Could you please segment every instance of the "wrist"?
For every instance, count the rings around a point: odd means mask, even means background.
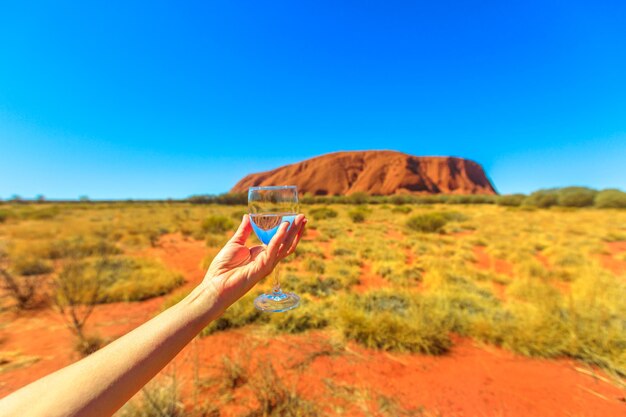
[[[196,287],[179,303],[194,321],[199,321],[204,326],[219,317],[222,313],[219,306],[219,291],[210,279],[205,278],[202,283]]]

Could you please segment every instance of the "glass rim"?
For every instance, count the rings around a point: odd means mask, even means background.
[[[282,185],[280,186],[257,186],[249,187],[249,191],[264,190],[288,189],[292,188],[297,189],[297,185]]]

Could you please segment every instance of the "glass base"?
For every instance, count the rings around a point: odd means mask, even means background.
[[[282,312],[294,309],[298,307],[300,303],[300,297],[293,293],[274,292],[269,294],[260,294],[254,301],[254,305],[258,310],[266,312]]]

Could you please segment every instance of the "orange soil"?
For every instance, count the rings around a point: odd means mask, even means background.
[[[370,264],[365,261],[361,267],[361,273],[359,279],[360,283],[352,287],[356,292],[362,293],[370,289],[375,289],[387,287],[389,286],[389,283],[381,276],[374,273],[373,272]]]
[[[475,259],[475,266],[480,269],[488,270],[492,270],[500,274],[505,274],[509,276],[513,276],[512,265],[507,261],[491,257],[485,250],[483,246],[474,246],[473,251]],[[506,286],[498,282],[491,282],[496,295],[500,300],[504,300],[506,297],[505,293],[506,289]]]
[[[615,258],[615,255],[626,251],[626,241],[619,241],[617,242],[608,242],[606,246],[608,254],[599,255],[601,263],[604,267],[612,272],[617,275],[626,275],[626,262]]]
[[[504,274],[509,276],[513,276],[513,268],[512,264],[505,260],[493,258],[486,252],[483,246],[476,246],[473,248],[473,252],[476,259],[476,266],[480,268],[488,270],[492,270],[499,274]]]
[[[202,379],[215,376],[223,355],[250,355],[256,362],[271,358],[280,377],[296,387],[304,397],[324,403],[322,396],[328,396],[323,380],[331,379],[336,383],[360,387],[393,398],[406,408],[424,407],[430,412],[444,416],[518,416],[539,415],[562,416],[612,416],[625,415],[624,391],[605,381],[575,370],[584,366],[569,360],[541,360],[522,357],[497,348],[477,345],[470,340],[457,338],[450,354],[439,357],[409,354],[392,354],[370,350],[351,344],[344,350],[329,349],[329,332],[313,332],[302,335],[266,336],[253,327],[220,333],[195,341],[182,351],[172,365],[183,382],[190,383],[196,370]],[[38,356],[40,360],[28,366],[0,372],[0,397],[77,359],[72,348],[73,339],[57,314],[49,309],[16,316],[5,311],[0,318],[6,325],[2,330],[2,351],[20,351],[23,355]],[[107,337],[118,337],[152,317],[159,311],[163,296],[145,302],[133,303],[120,303],[98,306],[91,319],[92,329]],[[168,266],[184,274],[190,287],[200,281],[203,274],[198,266],[206,251],[202,242],[186,240],[176,234],[163,238],[160,247],[148,249],[142,255],[159,257]],[[245,384],[233,394],[238,405],[225,406],[223,415],[237,415],[251,395]],[[216,395],[215,381],[197,395],[201,403],[209,394]],[[192,403],[193,391],[188,385],[183,391],[185,403]]]
[[[543,265],[545,269],[551,269],[551,266],[549,261],[547,257],[541,253],[539,252],[538,251],[535,255],[535,258]]]

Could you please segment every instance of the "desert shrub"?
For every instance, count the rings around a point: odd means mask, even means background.
[[[318,297],[325,297],[333,294],[342,289],[347,287],[341,279],[334,277],[328,277],[322,278],[318,276],[313,277],[309,276],[297,276],[292,274],[288,274],[283,278],[284,287],[288,288],[298,294],[309,294]]]
[[[44,256],[50,259],[75,258],[81,258],[93,256],[115,255],[122,253],[121,249],[116,246],[112,239],[104,239],[97,236],[85,236],[79,235],[63,239],[56,239],[50,242],[45,249]]]
[[[218,195],[197,195],[191,196],[186,200],[193,204],[211,204],[234,205],[243,205],[247,204],[247,193],[226,193]]]
[[[357,297],[353,295],[346,296],[340,303],[337,314],[338,323],[344,336],[367,347],[388,350],[394,350],[425,353],[430,354],[442,354],[448,351],[451,344],[449,337],[449,327],[445,317],[436,309],[431,309],[423,298],[402,293],[376,292],[371,292],[362,297]]]
[[[565,207],[583,207],[592,206],[594,203],[594,199],[598,191],[584,187],[566,187],[558,190],[558,205]]]
[[[20,218],[27,220],[47,220],[52,219],[58,216],[62,212],[58,206],[48,206],[39,208],[35,208],[31,206],[27,210],[23,210],[20,214]]]
[[[38,301],[38,291],[41,287],[41,276],[37,275],[28,275],[26,276],[13,274],[8,267],[9,262],[9,258],[4,248],[0,246],[0,288],[4,290],[6,295],[14,300],[16,308],[23,310],[36,306]]]
[[[392,213],[396,213],[407,214],[411,212],[412,210],[413,209],[409,206],[403,205],[400,205],[393,207],[391,210]]]
[[[394,195],[389,198],[390,203],[394,204],[395,205],[399,205],[408,204],[412,202],[412,196],[406,195],[402,195],[398,194],[400,195]]]
[[[325,258],[324,254],[321,248],[317,245],[313,243],[305,242],[301,241],[296,249],[295,255],[299,258],[305,258],[316,257],[321,259]]]
[[[318,417],[324,415],[316,404],[302,398],[295,389],[290,389],[286,386],[283,378],[278,375],[273,366],[271,361],[265,360],[260,362],[257,370],[249,379],[248,385],[256,401],[259,405],[257,409],[250,412],[246,417],[255,417],[259,416],[268,417]]]
[[[4,209],[0,209],[0,223],[2,223],[4,222],[11,217],[11,212],[8,210]]]
[[[467,277],[471,273],[451,268],[450,271],[438,269],[429,270],[425,278],[425,286],[427,287],[431,308],[439,310],[448,322],[451,329],[456,332],[463,335],[470,335],[475,324],[500,312],[500,303],[488,287],[476,284]]]
[[[242,327],[248,324],[265,320],[268,318],[255,308],[253,302],[257,295],[249,293],[243,297],[232,305],[224,312],[222,316],[212,322],[200,332],[200,336],[207,336],[215,332]]]
[[[622,191],[615,189],[607,189],[601,191],[596,194],[594,201],[595,206],[599,208],[626,208],[626,193]]]
[[[442,217],[443,216],[446,221],[450,221],[461,222],[467,220],[468,220],[468,216],[458,211],[444,211],[439,213]]]
[[[614,276],[604,271],[590,271],[580,276],[571,286],[571,299],[564,303],[565,314],[560,315],[567,317],[569,324],[569,330],[574,339],[568,346],[568,355],[594,365],[600,366],[622,375],[626,376],[626,320],[626,304],[622,298],[626,291],[626,283],[622,281],[616,281]]]
[[[416,231],[428,233],[432,233],[441,232],[448,221],[445,216],[440,213],[427,213],[413,216],[408,219],[406,223],[407,227],[411,229]]]
[[[358,283],[361,270],[360,265],[361,267],[362,260],[357,257],[348,257],[346,258],[335,258],[328,261],[326,265],[325,279],[335,278],[339,280],[342,284],[346,288]]]
[[[523,204],[527,206],[543,208],[547,208],[558,204],[558,195],[556,190],[552,189],[545,190],[539,190],[532,193],[524,200]]]
[[[179,383],[174,375],[162,377],[149,383],[139,394],[121,408],[114,416],[117,417],[182,417],[187,415],[179,391]]]
[[[486,195],[478,195],[470,194],[468,195],[447,195],[427,196],[419,198],[419,202],[425,204],[443,203],[446,204],[492,204],[496,202],[496,196]]]
[[[496,331],[498,344],[510,350],[527,356],[554,357],[565,355],[569,341],[567,325],[561,310],[555,304],[554,306],[544,303],[539,305],[527,303],[513,302],[506,309],[506,313],[497,324]]]
[[[29,276],[47,274],[53,271],[53,265],[48,261],[32,256],[21,254],[21,255],[13,257],[12,262],[12,269],[14,273],[23,276]]]
[[[318,207],[318,208],[311,209],[309,213],[313,219],[318,220],[336,218],[338,214],[334,209],[326,207]]]
[[[105,345],[105,341],[100,336],[96,335],[86,335],[83,339],[80,338],[76,339],[74,346],[74,350],[81,354],[83,356],[87,356],[95,352]]]
[[[377,274],[388,280],[393,284],[403,287],[411,287],[421,282],[424,269],[418,266],[412,265],[407,265],[403,262],[383,261],[381,262],[375,262],[373,265],[373,271]]]
[[[107,259],[101,259],[91,271],[92,275],[88,276],[88,265],[85,261],[72,260],[64,265],[56,278],[55,285],[54,303],[62,317],[66,322],[69,330],[77,337],[76,348],[81,354],[90,353],[91,347],[98,348],[94,343],[95,339],[85,333],[84,329],[87,321],[91,315],[101,295],[102,286],[100,277]]]
[[[99,286],[96,303],[104,303],[120,301],[139,301],[166,294],[183,283],[184,279],[180,274],[170,271],[157,261],[119,257],[104,258],[76,260],[65,265],[58,278],[64,278],[67,274],[74,281],[96,282]],[[76,295],[78,303],[87,302],[92,289],[87,287],[85,295]]]
[[[508,195],[502,195],[498,197],[496,201],[498,205],[503,206],[513,207],[517,207],[521,205],[524,201],[526,197],[524,194],[512,194]]]
[[[350,194],[348,197],[348,202],[352,204],[365,204],[369,202],[370,198],[370,197],[367,193],[363,192],[357,192]]]
[[[354,223],[363,223],[366,219],[367,216],[370,212],[370,210],[365,207],[358,207],[353,209],[348,212],[348,215]]]
[[[219,215],[212,215],[203,220],[201,225],[201,229],[203,233],[223,233],[230,230],[234,228],[234,222],[229,218],[225,216]]]
[[[309,330],[322,328],[328,326],[328,320],[325,313],[327,309],[319,301],[311,302],[310,299],[303,298],[299,307],[284,314],[273,314],[270,318],[269,324],[277,330],[282,332],[291,333],[300,333]]]
[[[98,302],[128,301],[139,301],[166,294],[179,286],[184,282],[184,278],[178,273],[169,270],[157,261],[131,258],[113,258],[105,262],[101,275],[102,292]]]
[[[320,274],[323,274],[325,271],[325,265],[324,261],[321,260],[316,258],[310,258],[305,260],[304,265],[305,269],[308,271]]]
[[[333,249],[332,254],[334,256],[338,256],[340,257],[345,256],[349,256],[354,255],[354,251],[353,250],[341,247],[340,247]]]

